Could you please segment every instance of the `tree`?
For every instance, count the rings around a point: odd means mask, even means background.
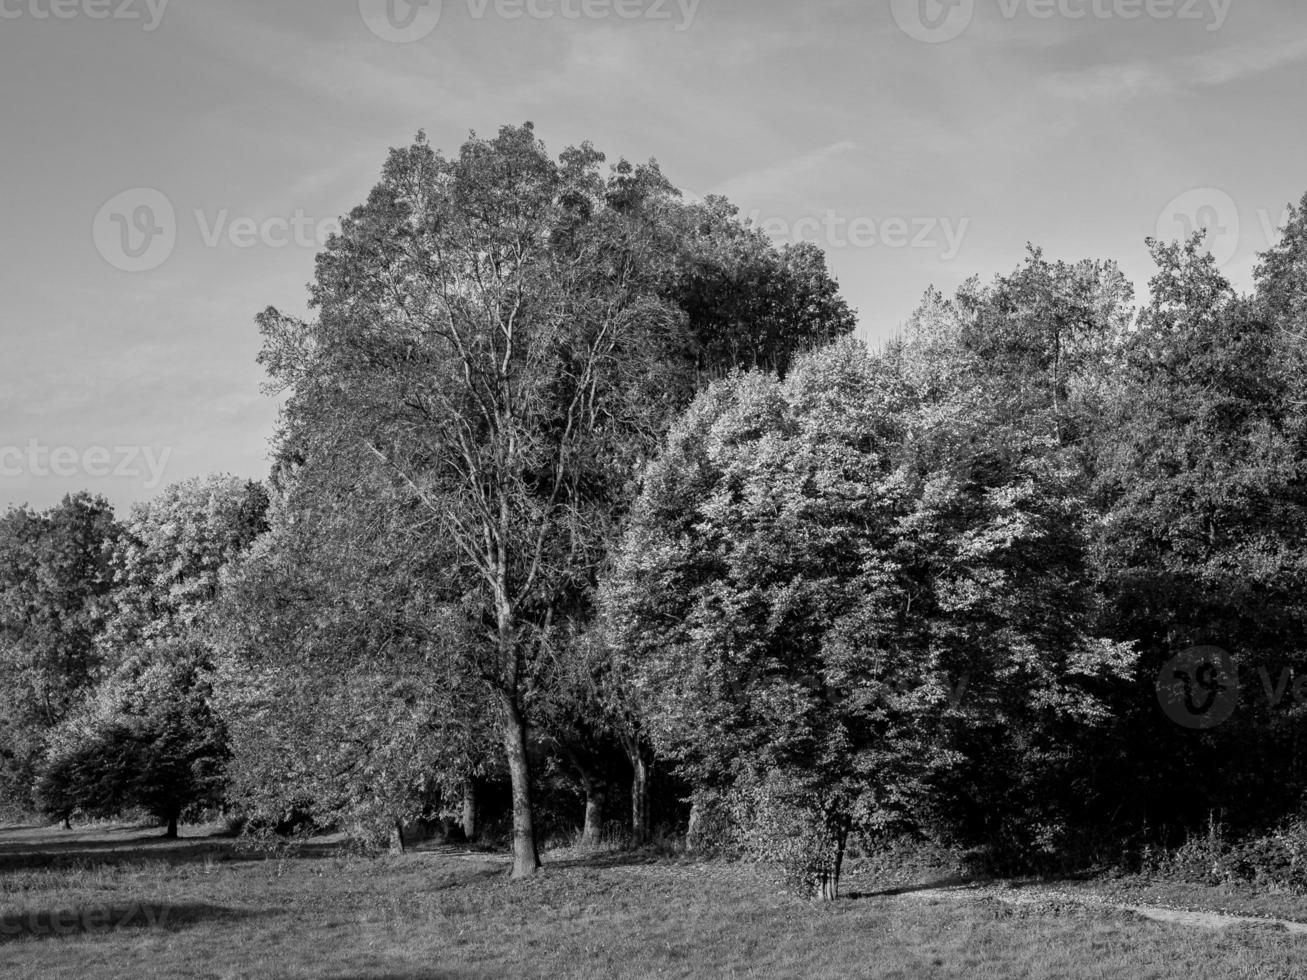
[[[951,301],[932,289],[914,314],[896,351],[921,401],[941,404],[965,398],[986,408],[998,425],[1016,426],[1039,438],[1050,439],[1055,450],[1077,446],[1090,435],[1105,387],[1115,368],[1120,346],[1133,317],[1133,289],[1114,263],[1088,260],[1073,263],[1048,261],[1041,250],[1030,245],[1025,262],[1011,273],[984,285],[974,278],[966,282]]]
[[[114,578],[113,611],[99,642],[109,658],[143,644],[186,639],[204,619],[216,597],[221,569],[238,556],[266,529],[267,493],[261,484],[226,474],[191,479],[167,487],[150,501],[134,505],[113,555]]]
[[[1256,823],[1296,803],[1307,784],[1307,761],[1296,748],[1299,717],[1250,705],[1219,731],[1194,734],[1158,715],[1152,686],[1164,663],[1188,648],[1213,644],[1231,652],[1248,684],[1256,684],[1263,669],[1274,684],[1283,669],[1302,669],[1301,637],[1307,625],[1307,607],[1303,604],[1307,502],[1302,475],[1307,442],[1290,283],[1276,278],[1292,267],[1285,252],[1265,261],[1256,299],[1239,297],[1195,237],[1184,243],[1150,243],[1157,267],[1149,304],[1124,350],[1122,382],[1103,416],[1095,463],[1094,506],[1103,516],[1095,550],[1095,573],[1112,615],[1104,624],[1116,635],[1137,638],[1143,651],[1138,698],[1126,707],[1122,750],[1135,774],[1137,819],[1165,828],[1197,824],[1213,809],[1223,809],[1232,825]]]
[[[975,747],[957,736],[979,722],[1000,742],[1007,727],[1029,728],[1040,717],[1085,723],[1102,712],[1089,687],[1094,679],[1122,672],[1132,660],[1128,649],[1088,635],[1066,537],[1058,523],[1067,503],[1056,477],[1018,459],[1002,469],[968,454],[966,437],[944,450],[969,420],[921,417],[892,361],[870,357],[857,343],[843,342],[799,359],[785,381],[759,374],[737,376],[710,387],[674,429],[661,458],[645,473],[644,488],[605,592],[609,625],[657,746],[700,786],[744,794],[750,841],[800,859],[809,886],[834,898],[847,836],[912,825],[938,776]]]
[[[126,524],[96,550],[96,627],[82,629],[82,658],[96,669],[75,671],[66,663],[77,644],[64,643],[64,678],[78,678],[81,698],[55,718],[37,792],[51,814],[67,818],[71,801],[86,812],[113,813],[129,805],[143,807],[168,823],[172,834],[182,813],[214,801],[221,791],[226,734],[211,707],[205,622],[212,608],[222,567],[240,554],[263,529],[267,497],[260,484],[221,475],[172,485],[148,503],[136,505]],[[93,507],[96,522],[109,521],[107,505]]]
[[[304,471],[280,474],[268,533],[226,571],[215,621],[221,651],[217,701],[230,729],[233,752],[230,798],[246,813],[275,823],[292,810],[307,812],[320,824],[344,826],[366,842],[379,843],[409,820],[433,817],[432,806],[484,771],[493,741],[485,693],[468,675],[467,662],[480,639],[458,605],[440,605],[431,584],[441,582],[439,555],[427,552],[418,537],[405,533],[413,502],[401,507],[382,480],[375,481],[368,500],[340,491],[360,476],[343,459],[321,461],[329,471],[311,479]]]
[[[528,125],[503,128],[494,140],[470,139],[453,159],[434,152],[422,137],[410,148],[392,151],[380,183],[320,256],[313,296],[319,317],[308,324],[269,311],[259,320],[266,340],[262,360],[275,382],[290,391],[286,428],[298,454],[313,456],[366,452],[423,510],[410,529],[436,548],[452,545],[455,553],[444,572],[481,631],[474,674],[494,695],[513,794],[513,875],[530,875],[539,866],[532,815],[528,731],[547,638],[553,626],[586,613],[590,588],[625,502],[631,477],[696,386],[702,346],[673,298],[675,286],[664,244],[676,194],[654,165],[619,164],[606,180],[598,171],[604,157],[587,144],[550,159]],[[808,276],[817,275],[810,260],[800,264]]]
[[[661,276],[661,292],[685,313],[697,373],[711,379],[736,368],[768,369],[784,376],[796,354],[853,332],[857,319],[839,294],[837,284],[828,274],[824,253],[812,243],[788,244],[778,251],[760,229],[741,223],[738,208],[723,197],[714,195],[703,202],[682,207],[676,200],[663,204],[661,249],[669,258],[667,271]]]
[[[1134,316],[1131,287],[1111,261],[1052,262],[1032,247],[1023,265],[987,284],[969,280],[951,300],[930,290],[901,338],[885,351],[912,393],[910,456],[915,471],[963,480],[954,488],[964,506],[936,509],[934,519],[948,522],[937,534],[962,535],[988,494],[1010,494],[1010,519],[1045,530],[1037,548],[1051,569],[1049,582],[1020,584],[1022,573],[1006,564],[1022,550],[1009,553],[1003,564],[986,569],[976,557],[957,564],[964,574],[1012,577],[1012,596],[1028,589],[1024,616],[1028,629],[1042,629],[1029,614],[1045,607],[1076,610],[1073,618],[1090,634],[1131,643],[1135,636],[1113,630],[1109,599],[1078,584],[1092,579],[1099,517],[1091,490],[1102,446],[1112,441],[1102,422],[1122,385],[1124,348]],[[1026,710],[1021,696],[958,733],[958,747],[970,759],[936,788],[941,807],[933,828],[967,844],[983,846],[989,861],[1014,868],[1063,860],[1069,843],[1088,847],[1089,831],[1122,810],[1120,789],[1103,760],[1117,756],[1119,730],[1109,723],[1086,725]],[[1132,696],[1131,680],[1119,674],[1091,686],[1098,698],[1115,709]],[[1004,616],[1023,615],[1022,606],[1013,606]],[[975,705],[980,692],[970,688],[967,700]]]
[[[76,809],[96,816],[112,816],[132,807],[142,808],[165,824],[167,837],[177,837],[179,820],[221,803],[225,781],[224,768],[228,755],[225,726],[210,707],[208,653],[199,645],[167,644],[130,656],[80,711],[65,721],[52,737],[49,754],[38,783],[37,794],[45,813],[66,820]]]
[[[47,733],[72,711],[98,679],[103,664],[95,643],[103,627],[112,580],[109,556],[120,531],[107,500],[76,493],[42,514],[26,508],[12,508],[0,518],[0,799],[0,809],[27,810],[32,806],[31,787]]]
[[[1260,261],[1255,271],[1257,299],[1267,319],[1278,322],[1296,336],[1300,347],[1307,336],[1307,230],[1307,193],[1297,206],[1290,205],[1286,224],[1281,230],[1280,240],[1259,257]]]

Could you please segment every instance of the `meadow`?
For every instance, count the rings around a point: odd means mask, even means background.
[[[1288,978],[1301,976],[1307,938],[1272,923],[1207,927],[1152,921],[1111,903],[1177,897],[1141,882],[1042,882],[1029,902],[995,898],[1028,883],[992,882],[970,885],[854,868],[842,900],[819,905],[784,893],[761,867],[646,852],[561,850],[546,854],[547,872],[523,883],[508,880],[508,856],[435,846],[377,859],[353,853],[341,837],[318,837],[295,851],[254,853],[209,830],[185,828],[177,841],[161,840],[157,828],[108,824],[74,831],[35,827],[0,827],[0,976],[7,978],[426,978],[787,978],[1187,978]],[[1181,896],[1191,904],[1296,918],[1297,900],[1193,889]]]

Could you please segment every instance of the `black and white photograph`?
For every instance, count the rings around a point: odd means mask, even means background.
[[[0,0],[0,976],[7,980],[534,980],[1088,980],[1300,980],[1307,966],[1307,4],[1285,0]]]

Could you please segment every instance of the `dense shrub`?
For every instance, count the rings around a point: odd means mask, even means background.
[[[1228,839],[1225,828],[1213,819],[1204,834],[1191,836],[1183,845],[1171,850],[1154,847],[1145,848],[1141,865],[1142,872],[1152,877],[1197,884],[1210,885],[1244,882],[1260,887],[1287,889],[1297,894],[1307,894],[1307,820],[1298,818],[1286,822],[1272,830],[1235,840]]]

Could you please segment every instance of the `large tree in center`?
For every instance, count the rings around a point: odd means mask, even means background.
[[[494,140],[471,138],[452,159],[435,152],[423,139],[391,154],[380,183],[320,256],[312,295],[319,317],[309,324],[269,311],[260,319],[266,345],[262,359],[275,381],[289,390],[282,447],[290,458],[367,457],[422,506],[410,530],[452,555],[441,579],[458,583],[445,598],[469,613],[482,631],[475,670],[494,694],[513,791],[513,874],[527,876],[539,866],[532,821],[527,735],[542,656],[554,626],[584,611],[590,587],[635,473],[704,373],[721,369],[677,297],[694,277],[669,241],[723,219],[706,210],[688,223],[667,220],[667,213],[686,214],[657,167],[620,164],[604,176],[601,155],[586,144],[550,159],[528,125],[503,128]],[[831,288],[818,319],[840,333],[852,324]],[[808,276],[816,267],[802,255],[790,264]],[[773,332],[793,347],[789,332]]]

